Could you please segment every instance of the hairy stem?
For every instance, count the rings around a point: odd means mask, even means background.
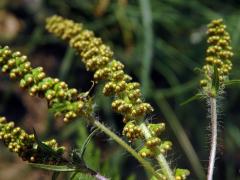
[[[160,154],[155,157],[155,158],[158,162],[160,166],[162,169],[163,173],[167,178],[169,180],[173,180],[175,179],[173,175],[173,173],[165,157],[160,153]],[[145,123],[141,123],[140,126],[141,129],[145,137],[145,139],[147,139],[151,137],[151,133],[150,133],[148,128],[147,127]]]
[[[93,117],[89,117],[89,119],[92,124],[100,129],[106,134],[110,137],[116,142],[120,145],[134,157],[137,159],[148,172],[158,178],[162,178],[155,170],[149,162],[145,160],[130,146],[118,136],[103,124],[98,121]]]
[[[95,176],[97,180],[109,180],[109,179],[103,176],[98,173],[95,175]]]
[[[206,179],[204,170],[202,166],[195,150],[194,149],[192,144],[189,139],[180,122],[175,113],[166,100],[162,93],[158,92],[157,91],[154,95],[155,98],[158,103],[159,101],[158,105],[169,124],[173,131],[179,143],[186,155],[198,179]]]
[[[216,153],[217,143],[217,111],[216,102],[216,98],[212,97],[210,99],[210,108],[211,126],[211,145],[209,161],[208,169],[207,180],[212,180],[213,178],[214,166]]]
[[[97,180],[109,180],[109,178],[103,176],[97,172],[96,173],[96,174],[90,176],[94,176],[96,179]],[[75,177],[80,173],[78,172],[74,172],[71,177],[70,179],[72,180],[77,179]],[[80,177],[80,179],[81,179],[81,178]]]

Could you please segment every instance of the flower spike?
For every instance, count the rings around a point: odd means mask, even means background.
[[[20,87],[28,90],[29,94],[32,96],[38,96],[46,99],[48,103],[50,109],[54,112],[55,116],[63,116],[64,123],[68,121],[77,117],[78,116],[83,116],[92,112],[92,104],[90,98],[81,98],[75,88],[70,89],[66,83],[56,78],[46,77],[42,67],[33,68],[28,60],[26,56],[23,55],[19,52],[12,52],[7,45],[6,47],[0,48],[0,68],[3,70],[1,71],[9,74],[12,79],[18,79],[20,83]]]
[[[0,117],[0,139],[10,151],[17,153],[24,161],[46,164],[60,164],[64,162],[65,161],[62,157],[65,148],[63,147],[59,147],[55,139],[49,140],[42,143],[48,148],[51,153],[48,152],[40,146],[36,139],[37,137],[33,134],[29,134],[19,127],[15,127],[14,122],[7,122],[6,118],[4,117]]]
[[[221,19],[217,19],[219,20],[214,20],[208,25],[208,29],[207,33],[208,35],[208,39],[207,41],[209,45],[208,49],[207,49],[205,61],[206,63],[203,67],[203,79],[199,81],[202,88],[202,91],[204,95],[216,97],[219,93],[221,93],[224,88],[225,84],[224,84],[228,79],[229,74],[232,68],[232,64],[231,59],[233,55],[232,48],[230,45],[230,38],[229,34],[226,30],[226,26],[223,24],[223,20]]]

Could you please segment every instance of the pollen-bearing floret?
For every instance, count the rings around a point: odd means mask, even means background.
[[[38,96],[46,99],[48,103],[49,108],[53,110],[55,116],[62,116],[64,121],[67,122],[72,119],[76,118],[78,116],[84,116],[92,111],[92,104],[90,100],[86,98],[87,99],[82,99],[79,95],[76,89],[67,87],[69,86],[66,83],[56,78],[47,77],[44,72],[42,67],[33,68],[25,55],[23,55],[19,52],[12,52],[7,45],[6,47],[0,48],[0,68],[4,73],[8,73],[10,77],[14,79],[18,79],[20,83],[19,84],[21,88],[27,89],[31,96]]]
[[[63,153],[65,148],[63,147],[58,146],[58,144],[55,139],[50,140],[43,142],[45,145],[49,147],[52,151],[56,153],[55,155],[50,154],[42,149],[41,149],[36,140],[36,138],[34,134],[29,134],[19,127],[15,127],[15,126],[14,122],[7,122],[6,118],[4,117],[0,117],[0,141],[2,141],[9,150],[16,153],[25,161],[37,163],[52,164],[58,164],[63,163],[62,159],[57,157],[56,154],[58,154],[60,158]]]
[[[208,25],[208,29],[207,34],[208,34],[208,38],[207,43],[208,41],[209,46],[206,52],[206,58],[205,60],[206,64],[202,67],[203,73],[203,78],[204,79],[200,80],[200,84],[203,90],[204,95],[215,97],[219,94],[224,87],[224,83],[228,80],[229,73],[232,68],[232,64],[231,60],[233,55],[232,48],[230,45],[230,38],[229,34],[226,30],[226,26],[223,24],[223,20],[221,19],[217,19],[219,20],[214,20]]]

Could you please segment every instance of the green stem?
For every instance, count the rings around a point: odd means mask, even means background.
[[[173,173],[165,157],[160,153],[161,154],[158,154],[155,158],[158,162],[162,170],[164,175],[165,175],[168,180],[175,180],[174,175],[173,177]],[[151,138],[152,135],[151,134],[145,123],[144,122],[140,124],[140,127],[144,135],[145,139]]]
[[[145,160],[130,146],[118,136],[103,124],[98,121],[93,117],[91,116],[92,117],[88,117],[88,118],[92,124],[100,129],[106,134],[110,137],[116,142],[120,145],[134,157],[138,160],[147,171],[148,172],[158,178],[162,178],[155,170],[149,162]]]

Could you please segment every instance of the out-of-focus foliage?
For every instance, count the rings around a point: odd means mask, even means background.
[[[44,29],[45,18],[50,15],[57,14],[84,23],[86,27],[95,31],[97,35],[103,38],[105,42],[111,46],[115,53],[116,58],[122,61],[126,66],[126,70],[133,76],[135,81],[144,81],[143,90],[146,99],[152,103],[156,112],[150,117],[148,121],[166,121],[168,130],[168,136],[174,140],[174,153],[169,155],[173,163],[191,170],[191,179],[196,179],[200,172],[194,171],[194,165],[188,161],[191,157],[181,132],[181,125],[187,134],[204,168],[207,166],[209,138],[207,114],[207,105],[196,101],[181,107],[180,104],[198,91],[199,74],[193,68],[201,66],[204,62],[206,46],[206,26],[212,19],[223,18],[232,39],[232,44],[234,52],[233,69],[230,75],[233,79],[239,79],[240,75],[239,67],[240,27],[240,3],[232,0],[226,2],[217,0],[209,1],[204,0],[200,1],[194,0],[185,1],[181,0],[149,0],[151,12],[140,1],[126,0],[61,0],[0,0],[0,44],[13,47],[28,55],[33,64],[43,66],[49,75],[61,78],[77,89],[87,91],[91,86],[92,74],[85,70],[79,58],[71,48],[48,33]],[[46,103],[36,98],[30,98],[5,76],[0,74],[0,113],[12,119],[18,119],[16,123],[31,131],[33,126],[43,137],[54,136],[66,146],[79,148],[90,130],[81,120],[64,127],[60,121],[53,121],[51,114],[47,115]],[[228,87],[221,107],[220,138],[218,155],[215,174],[215,179],[239,179],[240,159],[239,155],[240,145],[239,139],[240,131],[240,119],[238,104],[240,97],[238,84]],[[142,169],[136,161],[103,134],[98,134],[93,138],[86,151],[86,158],[89,166],[114,179],[145,179]],[[39,171],[33,170],[7,152],[5,148],[1,147],[0,162],[0,178],[5,180],[17,178],[22,179],[49,179],[50,175]],[[95,88],[93,94],[95,94],[97,116],[120,135],[123,125],[120,117],[111,111],[109,99],[101,95],[101,88]],[[148,26],[143,25],[149,14],[152,21]],[[144,72],[150,70],[150,74]],[[150,42],[148,46],[144,45]]]

